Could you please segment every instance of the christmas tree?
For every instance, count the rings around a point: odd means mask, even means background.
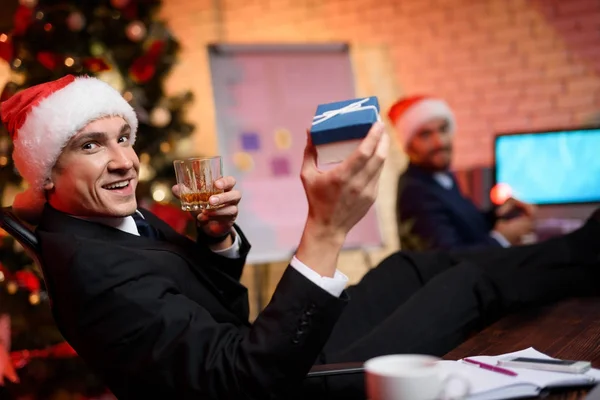
[[[135,109],[140,123],[135,147],[141,161],[138,200],[181,232],[189,227],[188,216],[169,203],[172,199],[170,188],[174,180],[172,161],[184,139],[192,133],[193,126],[185,121],[185,106],[192,100],[190,92],[167,97],[163,87],[164,80],[175,62],[180,47],[158,15],[160,0],[89,0],[83,1],[21,0],[15,5],[11,29],[0,30],[0,63],[7,62],[10,67],[9,81],[0,91],[0,102],[22,89],[70,74],[96,76],[119,90]],[[14,366],[21,383],[12,383],[6,378],[0,390],[0,398],[47,399],[96,397],[105,392],[103,383],[88,370],[85,365],[64,342],[52,319],[40,272],[18,243],[0,229],[0,383],[3,375],[10,376],[10,367]],[[4,207],[10,205],[15,194],[26,187],[11,161],[11,139],[4,126],[0,126],[0,199]]]

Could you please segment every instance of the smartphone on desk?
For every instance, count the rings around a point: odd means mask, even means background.
[[[587,372],[591,367],[591,363],[587,361],[559,360],[560,359],[541,359],[520,357],[498,361],[498,365],[506,367],[523,368],[547,371],[580,374]]]

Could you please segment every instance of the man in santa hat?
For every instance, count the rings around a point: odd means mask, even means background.
[[[198,215],[196,242],[180,235],[150,212],[138,209],[135,194],[140,162],[133,148],[139,122],[130,105],[110,86],[94,78],[69,76],[24,90],[0,105],[0,114],[14,140],[13,161],[30,186],[12,205],[19,215],[39,223],[36,233],[40,241],[42,268],[55,320],[66,340],[105,381],[118,399],[292,399],[309,392],[312,398],[364,399],[364,376],[303,379],[314,364],[361,361],[383,354],[408,352],[444,355],[478,329],[512,309],[568,296],[599,293],[600,211],[576,232],[543,244],[471,254],[460,258],[446,253],[424,254],[395,253],[370,272],[358,284],[345,289],[347,278],[335,268],[346,234],[363,217],[373,203],[389,142],[381,123],[375,124],[358,149],[347,159],[329,171],[318,171],[315,147],[307,140],[301,175],[310,209],[299,247],[278,284],[271,301],[252,324],[248,319],[248,291],[239,281],[250,246],[235,223],[241,196],[232,177],[224,177],[216,183],[225,191],[209,200],[224,207]]]
[[[404,148],[409,159],[409,165],[399,179],[396,212],[398,231],[402,248],[409,250],[442,249],[462,249],[491,246],[498,247],[507,247],[521,243],[521,239],[532,230],[534,214],[534,210],[532,206],[511,198],[499,208],[486,212],[480,211],[473,202],[462,194],[454,176],[450,171],[453,136],[456,129],[455,115],[444,100],[427,96],[414,96],[399,100],[389,110],[388,115],[396,130],[398,141]]]

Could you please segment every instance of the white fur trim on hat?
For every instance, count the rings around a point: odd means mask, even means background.
[[[416,103],[406,110],[402,116],[396,123],[396,127],[401,134],[405,146],[409,142],[422,125],[435,118],[446,118],[449,124],[449,132],[453,133],[456,127],[454,114],[446,102],[441,99],[424,99]]]
[[[86,77],[78,77],[68,85],[45,98],[31,110],[22,126],[18,130],[14,143],[13,159],[17,169],[24,179],[28,181],[33,190],[43,190],[43,186],[64,147],[72,137],[89,123],[100,118],[108,116],[122,116],[131,127],[131,142],[134,142],[138,125],[138,121],[134,110],[119,92],[106,83],[96,78]]]

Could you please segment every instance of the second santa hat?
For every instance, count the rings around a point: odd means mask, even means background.
[[[414,96],[405,98],[398,101],[389,109],[388,116],[395,127],[399,134],[399,140],[403,147],[406,147],[411,138],[416,134],[421,126],[431,120],[437,118],[445,118],[449,124],[449,132],[453,133],[456,125],[454,114],[448,105],[444,100],[428,96]]]

